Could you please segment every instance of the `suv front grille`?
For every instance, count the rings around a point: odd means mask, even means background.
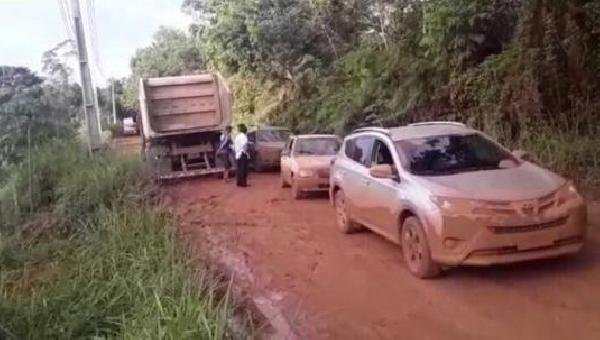
[[[522,233],[530,232],[539,231],[560,226],[566,224],[567,220],[567,217],[561,217],[561,218],[548,222],[544,223],[527,225],[519,226],[490,226],[491,230],[496,234]]]
[[[511,215],[518,214],[530,216],[540,215],[557,206],[556,192],[535,199],[509,202],[511,201],[488,201],[481,207],[474,208],[474,213],[489,214],[496,214]]]

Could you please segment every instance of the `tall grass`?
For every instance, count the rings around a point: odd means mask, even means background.
[[[218,297],[215,291],[217,284],[211,275],[193,269],[186,262],[178,246],[170,215],[152,203],[152,188],[139,162],[120,158],[108,153],[89,159],[72,143],[56,142],[32,153],[36,174],[30,174],[25,165],[13,168],[13,176],[4,182],[0,196],[0,207],[3,218],[0,231],[0,338],[17,338],[22,339],[115,337],[130,339],[221,339],[228,336],[227,320],[232,316],[228,298]]]
[[[600,198],[600,125],[596,123],[597,119],[596,113],[584,112],[579,113],[579,118],[587,120],[582,124],[569,124],[567,115],[574,116],[578,114],[574,111],[567,113],[562,113],[549,122],[540,120],[528,124],[524,121],[520,123],[521,131],[517,137],[513,137],[511,131],[507,129],[493,117],[487,117],[488,122],[476,126],[493,136],[509,148],[525,150],[529,152],[535,161],[541,165],[559,173],[575,181],[578,186],[588,197],[593,199]]]

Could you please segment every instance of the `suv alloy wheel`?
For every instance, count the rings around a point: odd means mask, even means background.
[[[431,278],[437,276],[440,272],[440,266],[432,260],[429,246],[426,235],[424,231],[421,223],[418,218],[411,216],[406,219],[403,224],[401,234],[401,243],[404,259],[411,273],[417,277],[422,278]]]

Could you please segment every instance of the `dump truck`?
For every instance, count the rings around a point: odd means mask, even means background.
[[[224,172],[224,167],[217,162],[216,151],[219,144],[220,135],[226,126],[231,124],[233,97],[224,78],[218,74],[203,74],[197,75],[140,79],[140,106],[142,146],[142,156],[159,179],[169,179],[220,173]]]

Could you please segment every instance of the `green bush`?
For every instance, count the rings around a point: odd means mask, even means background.
[[[53,240],[29,245],[19,250],[20,254],[16,258],[14,248],[11,256],[3,249],[0,262],[4,269],[0,275],[0,325],[18,338],[28,339],[90,337],[95,336],[122,336],[126,338],[156,338],[179,339],[189,338],[218,339],[224,336],[226,321],[230,309],[226,300],[219,300],[210,288],[215,284],[205,276],[196,276],[197,282],[193,282],[177,247],[177,243],[171,230],[168,216],[149,207],[123,206],[111,210],[103,209],[93,232],[76,232],[67,240]]]
[[[120,123],[112,123],[108,125],[107,130],[110,131],[112,137],[117,137],[123,135],[123,127],[122,123],[118,122]]]
[[[153,203],[152,194],[154,190],[139,161],[120,158],[109,152],[88,157],[78,145],[67,142],[56,142],[33,151],[31,165],[35,172],[29,172],[28,160],[14,168],[13,176],[2,184],[0,203],[3,221],[0,236],[0,338],[38,339],[53,338],[99,338],[222,339],[228,331],[227,322],[232,310],[227,297],[219,298],[214,290],[222,285],[206,272],[193,269],[184,259],[170,215]]]
[[[128,195],[140,196],[147,187],[148,182],[140,162],[116,157],[108,151],[89,157],[77,142],[60,140],[51,142],[32,151],[31,156],[6,171],[11,174],[7,180],[0,184],[0,231],[13,230],[41,212],[48,213],[60,220],[67,226],[81,223],[83,218],[88,219],[94,216],[95,211],[102,207],[110,207],[124,203]]]
[[[77,170],[78,166],[82,166],[87,160],[77,144],[69,141],[52,141],[40,148],[33,149],[31,156],[18,164],[4,169],[8,176],[4,181],[0,181],[0,232],[12,230],[23,223],[25,219],[38,212],[43,208],[48,209],[56,201],[59,182],[65,178],[69,178],[72,172]]]

